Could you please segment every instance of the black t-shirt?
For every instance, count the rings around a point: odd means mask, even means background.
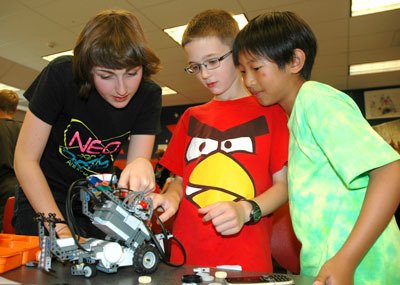
[[[161,88],[151,80],[143,79],[137,92],[125,108],[119,109],[112,106],[102,98],[94,88],[87,100],[80,99],[78,92],[79,87],[74,80],[72,72],[72,57],[64,56],[54,60],[44,69],[27,90],[24,95],[29,101],[29,109],[36,116],[52,126],[51,132],[48,141],[41,159],[40,164],[55,198],[59,202],[65,202],[66,194],[69,187],[75,180],[94,174],[111,172],[114,160],[124,144],[128,141],[130,135],[139,134],[157,134],[160,129],[161,95]]]

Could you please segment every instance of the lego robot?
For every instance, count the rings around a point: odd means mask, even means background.
[[[154,235],[146,223],[153,215],[153,204],[151,198],[146,197],[144,193],[127,190],[122,190],[111,186],[116,185],[116,177],[110,174],[93,175],[84,180],[80,180],[71,185],[67,201],[67,219],[74,237],[66,238],[58,238],[55,230],[56,224],[62,222],[53,213],[46,217],[40,212],[36,219],[38,223],[41,249],[38,266],[47,271],[51,270],[52,257],[57,257],[61,262],[68,261],[72,263],[71,270],[71,275],[82,275],[88,278],[96,274],[97,270],[108,273],[117,272],[119,267],[128,266],[133,266],[136,272],[140,274],[148,274],[156,271],[161,260],[165,258],[165,247],[163,243],[174,237],[167,232]],[[71,191],[79,189],[79,196],[82,206],[82,211],[92,222],[98,228],[107,235],[105,240],[90,238],[86,239],[83,243],[79,243],[76,237],[71,210]],[[48,226],[48,235],[45,226],[46,222]],[[180,265],[168,264],[175,266],[181,266],[184,262]]]

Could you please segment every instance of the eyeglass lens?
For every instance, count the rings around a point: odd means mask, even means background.
[[[213,58],[203,62],[204,63],[192,64],[185,68],[185,71],[189,73],[194,74],[198,73],[201,69],[201,66],[203,66],[208,70],[212,70],[217,68],[220,66],[220,62],[229,56],[232,52],[233,51],[229,51],[229,52],[225,54],[218,58]]]

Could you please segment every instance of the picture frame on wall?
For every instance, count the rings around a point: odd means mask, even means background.
[[[388,143],[400,154],[400,119],[396,119],[388,122],[387,122],[373,126],[373,129]]]
[[[400,117],[400,88],[389,88],[387,89],[383,89],[368,91],[364,91],[365,113],[367,119],[379,119]]]

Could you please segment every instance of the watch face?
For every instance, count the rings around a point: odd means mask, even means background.
[[[252,210],[250,214],[250,219],[248,223],[250,224],[258,222],[261,219],[262,213],[260,208],[256,202],[251,200],[248,200],[248,201],[252,206]]]
[[[261,214],[262,216],[261,210],[257,204],[256,209],[253,210],[253,217],[255,222],[259,221],[261,218]]]

